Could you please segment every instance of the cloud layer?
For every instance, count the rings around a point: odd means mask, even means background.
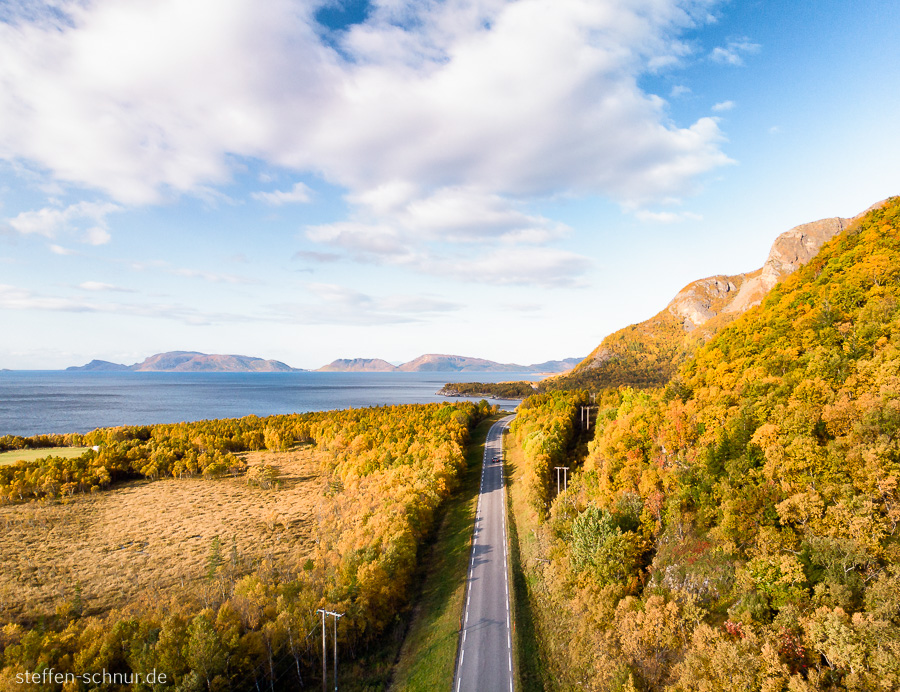
[[[315,16],[326,1],[267,0],[264,12],[253,0],[50,0],[10,6],[0,20],[0,157],[48,181],[91,190],[112,200],[23,213],[8,222],[16,231],[53,237],[76,220],[82,242],[99,245],[110,240],[104,218],[124,205],[151,204],[186,193],[207,200],[249,160],[322,178],[344,190],[349,213],[342,221],[305,228],[305,239],[323,248],[299,251],[298,258],[339,258],[404,266],[418,272],[492,283],[575,287],[591,265],[587,258],[551,246],[571,230],[528,209],[529,201],[557,196],[602,196],[633,210],[689,193],[701,175],[728,162],[717,119],[708,116],[682,127],[669,120],[665,100],[638,87],[640,76],[679,65],[692,52],[680,34],[707,21],[712,0],[374,0],[363,23],[337,28],[320,25]],[[300,181],[288,189],[250,193],[255,200],[272,206],[312,202],[313,191]],[[756,47],[743,38],[713,52],[710,59],[733,64]],[[54,244],[54,253],[72,252]],[[500,262],[488,272],[485,261]]]
[[[98,189],[124,204],[152,202],[169,191],[191,192],[229,179],[231,156],[244,156],[319,174],[358,193],[397,183],[434,189],[465,185],[496,194],[517,196],[575,190],[631,201],[683,193],[697,175],[726,162],[716,121],[705,117],[685,128],[667,122],[662,101],[636,87],[639,74],[679,61],[688,50],[676,35],[703,15],[708,3],[701,0],[450,0],[441,3],[394,0],[373,3],[367,22],[336,34],[315,22],[315,3],[268,0],[265,13],[252,0],[153,0],[80,2],[61,0],[55,12],[33,10],[0,26],[0,156],[50,172],[58,180]]]

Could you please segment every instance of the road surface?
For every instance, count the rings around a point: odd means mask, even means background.
[[[492,463],[494,457],[503,458],[502,433],[514,416],[508,416],[492,426],[486,440],[480,490],[467,581],[467,587],[453,692],[513,692],[510,606],[509,601],[509,575],[506,528],[506,500],[502,462]]]

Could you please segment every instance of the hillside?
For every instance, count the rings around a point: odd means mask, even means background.
[[[819,690],[900,690],[900,198],[893,198],[848,226],[802,266],[771,289],[761,303],[731,321],[681,365],[668,388],[641,392],[627,389],[605,393],[595,411],[595,433],[583,462],[571,453],[580,410],[577,393],[553,392],[526,401],[514,430],[535,511],[548,519],[534,530],[541,557],[550,559],[530,594],[550,674],[559,677],[559,688],[614,689],[625,679],[629,689],[687,691],[722,689]],[[548,469],[567,455],[573,470],[567,492],[554,499]],[[568,432],[558,442],[541,430]]]
[[[541,384],[544,390],[580,387],[599,388],[626,385],[642,388],[665,385],[681,363],[716,332],[752,307],[759,304],[775,284],[801,267],[817,254],[824,243],[847,228],[853,219],[834,217],[800,225],[778,236],[774,242],[763,266],[755,271],[728,276],[718,275],[694,281],[683,288],[661,312],[646,321],[626,327],[606,337],[597,348],[568,374],[546,380]]]
[[[199,352],[173,351],[150,356],[140,363],[128,366],[95,359],[84,366],[70,367],[66,371],[124,371],[147,372],[293,372],[298,370],[276,360],[265,360],[260,358],[237,355],[204,354]]]

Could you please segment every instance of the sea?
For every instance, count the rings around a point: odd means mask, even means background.
[[[511,380],[539,380],[543,375],[522,373],[468,372],[353,373],[339,372],[239,373],[8,371],[0,371],[0,435],[30,436],[39,434],[85,432],[101,427],[124,425],[143,425],[256,415],[260,416],[385,405],[455,401],[436,393],[448,382],[497,382]],[[518,401],[487,399],[505,410],[514,409]]]

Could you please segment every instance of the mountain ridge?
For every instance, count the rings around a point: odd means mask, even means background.
[[[570,358],[527,365],[522,365],[511,363],[502,363],[480,358],[442,354],[425,354],[398,366],[377,358],[338,359],[316,370],[324,372],[519,372],[523,373],[562,372],[570,369],[583,359]]]
[[[627,326],[609,335],[580,363],[568,373],[552,376],[542,381],[541,389],[557,389],[587,386],[597,388],[625,385],[637,387],[652,387],[665,385],[675,373],[679,365],[721,329],[751,308],[761,303],[775,285],[814,258],[823,245],[872,210],[884,205],[883,199],[852,218],[831,217],[798,225],[776,236],[763,267],[752,271],[731,275],[714,275],[690,282],[657,314],[645,321]]]
[[[209,354],[193,351],[170,351],[151,355],[139,363],[128,365],[95,359],[82,366],[71,366],[65,369],[70,372],[286,372],[302,372],[306,370],[289,366],[281,361],[238,355]],[[544,373],[562,372],[570,369],[584,359],[570,358],[527,365],[500,363],[480,358],[440,354],[425,354],[398,366],[378,358],[338,359],[315,370],[321,372],[499,372]]]

